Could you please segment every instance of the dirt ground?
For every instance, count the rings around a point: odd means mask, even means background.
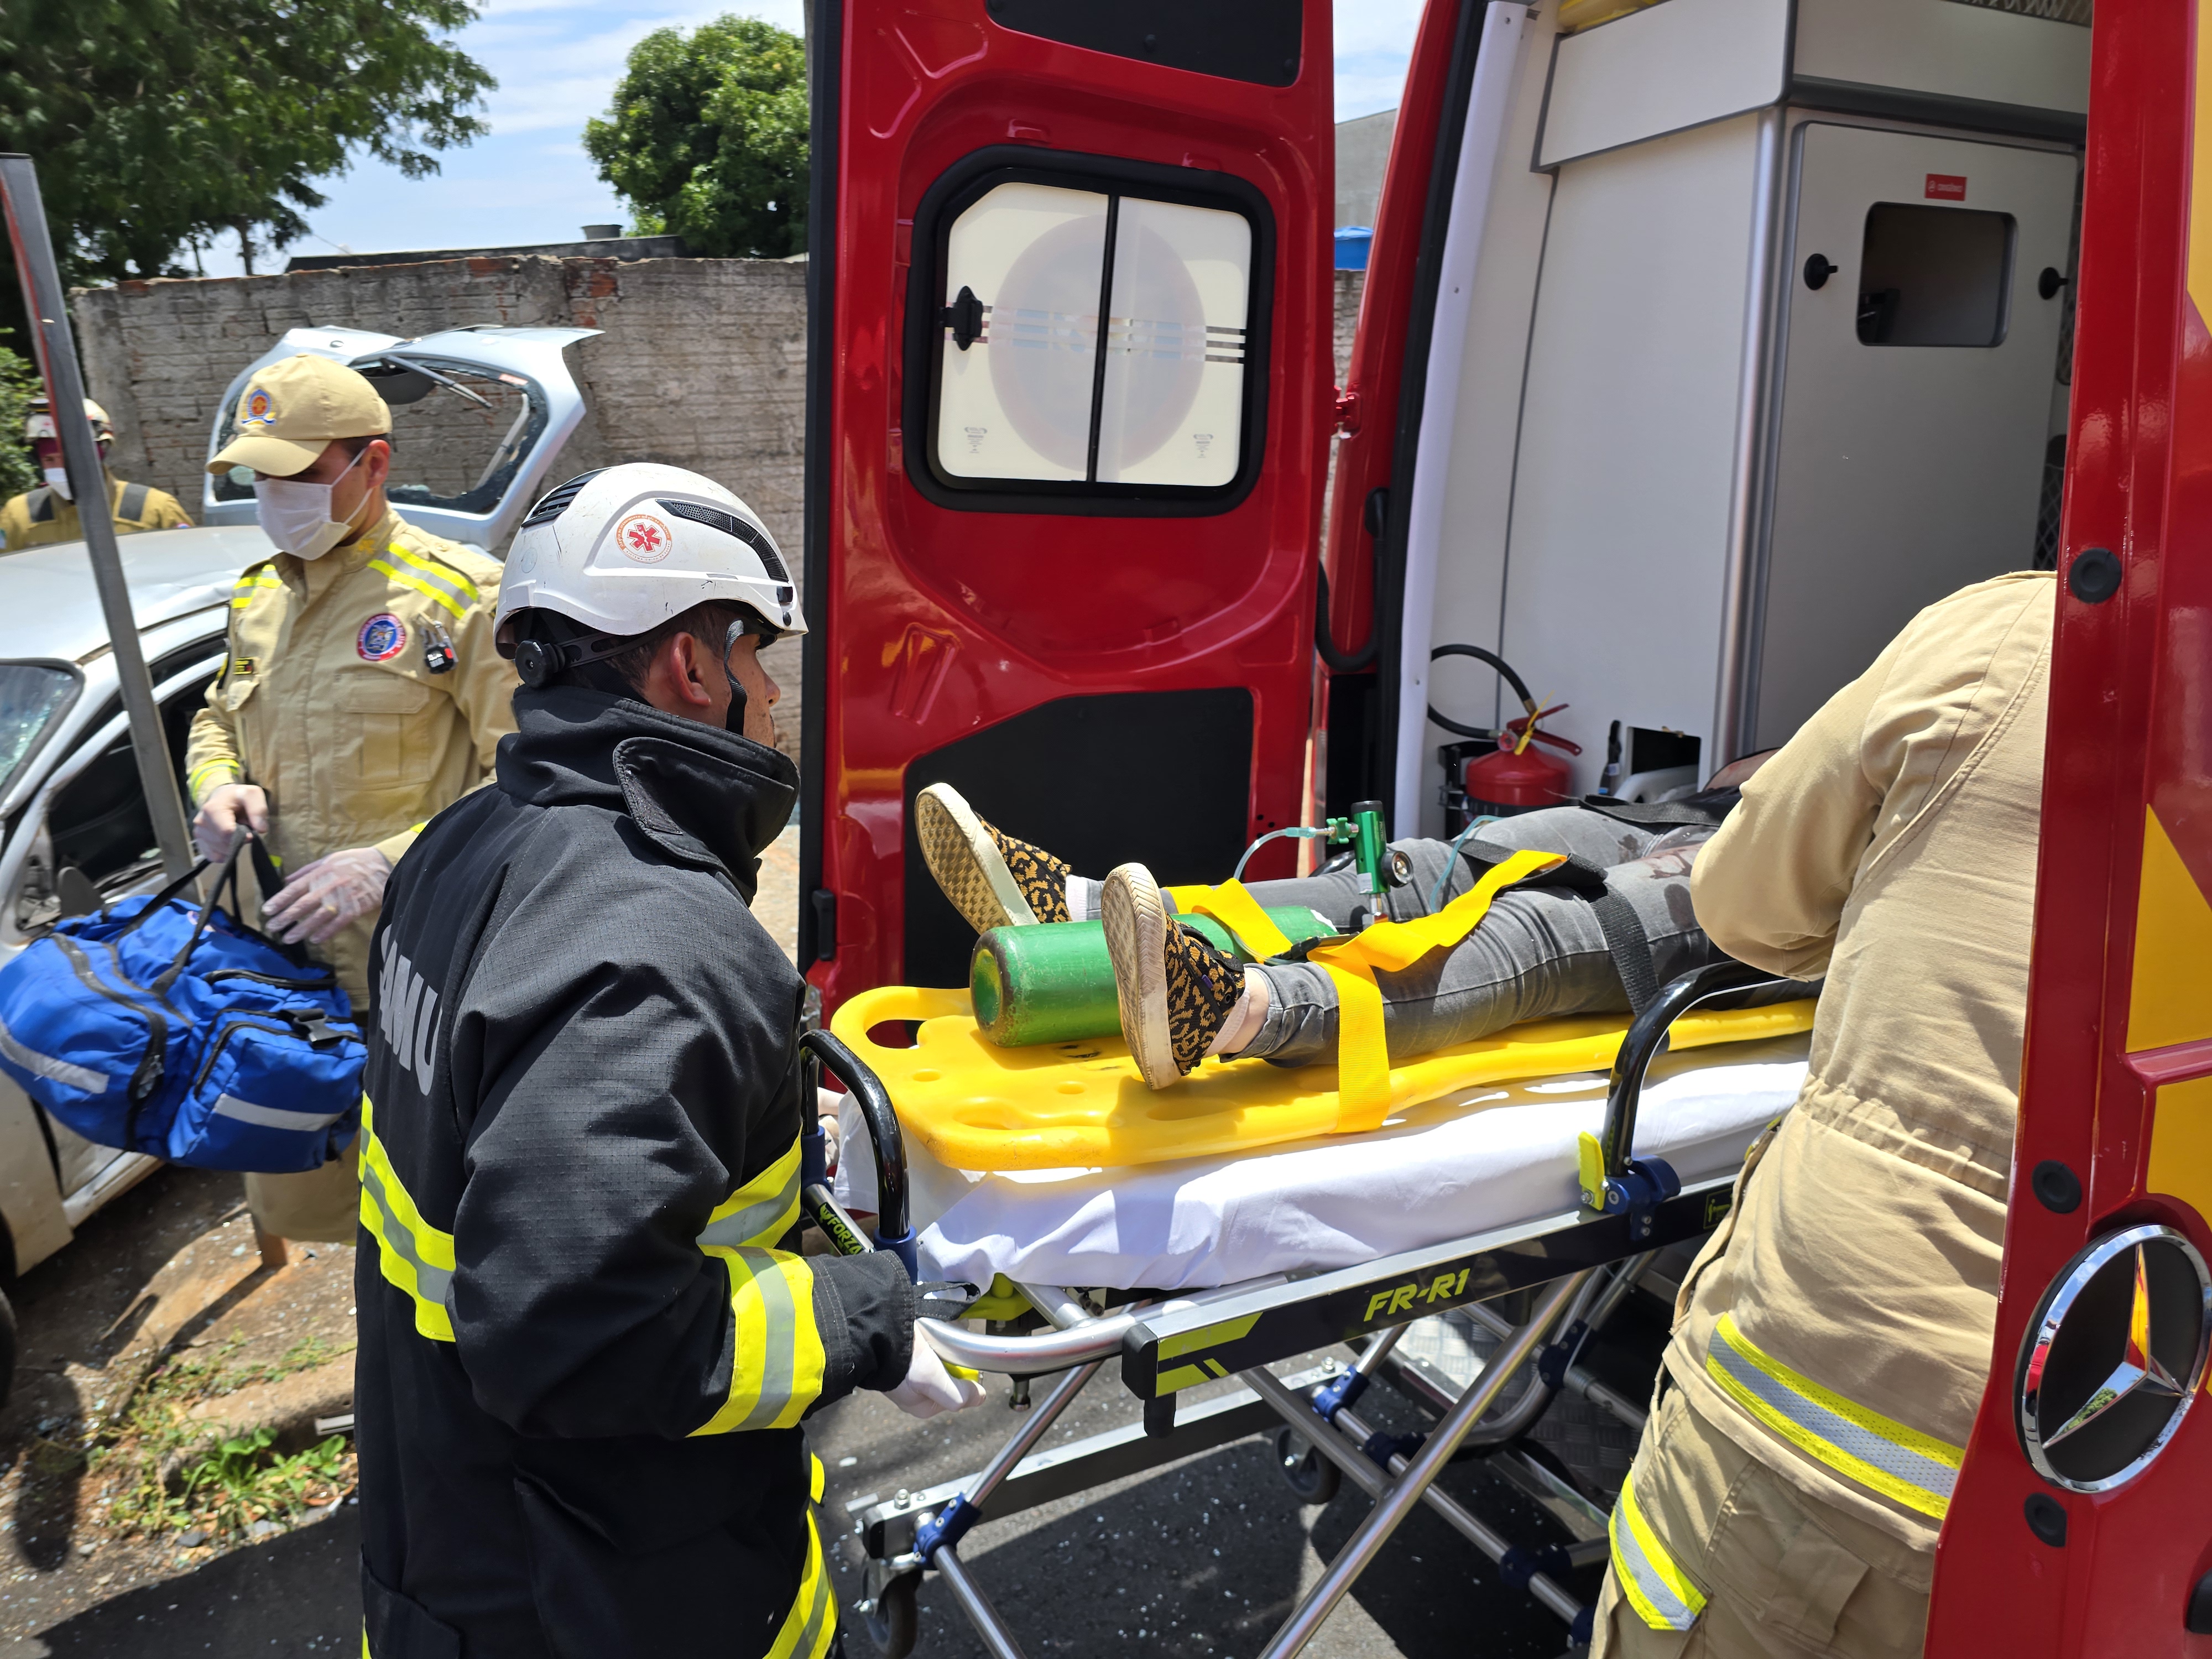
[[[165,1168],[90,1218],[72,1243],[11,1286],[21,1350],[15,1389],[0,1419],[0,1638],[24,1636],[60,1622],[102,1601],[195,1569],[242,1538],[185,1522],[150,1532],[117,1523],[112,1507],[130,1485],[133,1447],[110,1444],[150,1376],[169,1378],[178,1431],[202,1447],[265,1424],[294,1443],[313,1437],[313,1419],[350,1411],[354,1250],[349,1246],[295,1246],[283,1271],[262,1267],[236,1176]],[[261,1522],[255,1541],[321,1521],[338,1505],[327,1503],[300,1517]]]

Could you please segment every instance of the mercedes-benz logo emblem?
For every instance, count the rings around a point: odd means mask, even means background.
[[[2203,1378],[2212,1332],[2212,1273],[2185,1235],[2167,1227],[2146,1224],[2111,1235],[2084,1249],[2053,1281],[2027,1335],[2018,1376],[2019,1426],[2027,1455],[2040,1474],[2069,1490],[2102,1492],[2134,1478],[2162,1450],[2184,1417]]]

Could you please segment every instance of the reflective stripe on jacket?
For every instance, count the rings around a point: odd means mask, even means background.
[[[79,541],[83,538],[82,522],[76,506],[49,486],[42,486],[10,499],[0,508],[0,551],[15,552],[41,545]],[[118,479],[108,474],[112,520],[118,533],[189,526],[192,523],[175,497],[153,486]]]
[[[760,848],[786,823],[795,791],[788,760],[744,738],[592,691],[522,692],[520,734],[500,749],[495,781],[434,817],[393,876],[375,939],[365,1087],[356,1404],[368,1642],[379,1659],[411,1659],[453,1632],[463,1650],[516,1656],[722,1652],[735,1659],[819,1659],[835,1629],[833,1595],[807,1512],[812,1465],[798,1425],[809,1409],[856,1389],[896,1386],[911,1359],[914,1290],[894,1256],[805,1258],[793,1251],[804,1120],[793,1041],[803,982],[749,909]]]
[[[498,740],[514,730],[511,698],[517,676],[494,648],[493,623],[501,568],[494,561],[414,528],[390,513],[364,537],[311,562],[278,554],[240,575],[231,599],[228,660],[193,722],[186,758],[187,783],[197,802],[220,784],[242,781],[260,786],[270,798],[270,849],[289,870],[338,849],[373,845],[396,863],[421,823],[489,775]],[[319,948],[357,1004],[366,1000],[370,915]]]
[[[2056,579],[2027,573],[1970,587],[1922,612],[1862,678],[1838,694],[1744,787],[1741,803],[1700,854],[1692,880],[1696,913],[1715,942],[1737,958],[1807,980],[1826,975],[1805,1088],[1762,1156],[1739,1182],[1739,1203],[1686,1278],[1667,1366],[1698,1412],[1784,1478],[1914,1548],[1932,1550],[1989,1370],[2024,1028]]]
[[[1609,1522],[1610,1555],[1622,1595],[1650,1628],[1656,1630],[1690,1630],[1705,1607],[1706,1599],[1679,1565],[1636,1504],[1632,1475],[1624,1481]]]

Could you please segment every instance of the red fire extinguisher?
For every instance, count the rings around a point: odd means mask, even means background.
[[[1498,734],[1497,750],[1468,761],[1462,775],[1467,811],[1471,816],[1507,817],[1561,804],[1570,799],[1571,771],[1568,763],[1540,745],[1572,756],[1581,752],[1579,744],[1540,729],[1538,721],[1568,707],[1562,704],[1510,720]]]

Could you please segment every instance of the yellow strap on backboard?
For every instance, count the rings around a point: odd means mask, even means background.
[[[1239,880],[1233,878],[1212,887],[1194,886],[1170,889],[1169,893],[1182,911],[1209,915],[1224,926],[1257,961],[1265,962],[1291,951],[1292,945]]]
[[[1383,1004],[1375,970],[1401,971],[1433,950],[1458,945],[1480,924],[1498,891],[1565,861],[1564,854],[1523,849],[1491,868],[1473,888],[1434,915],[1405,922],[1380,921],[1343,943],[1316,946],[1308,959],[1330,975],[1339,994],[1338,1133],[1360,1132],[1380,1127],[1390,1110],[1391,1096]],[[1233,879],[1212,888],[1189,887],[1170,890],[1180,909],[1211,916],[1228,929],[1251,955],[1262,963],[1291,951],[1292,945],[1242,883]]]

